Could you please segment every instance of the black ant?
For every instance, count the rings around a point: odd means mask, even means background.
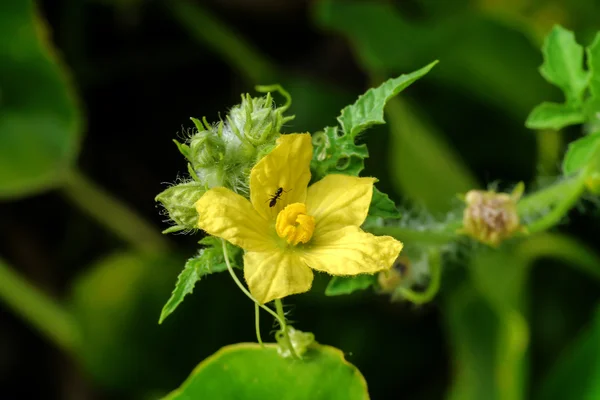
[[[277,201],[281,197],[282,193],[286,193],[292,190],[285,191],[282,187],[279,187],[276,191],[271,197],[268,201],[269,201],[269,207],[273,207],[276,205]]]

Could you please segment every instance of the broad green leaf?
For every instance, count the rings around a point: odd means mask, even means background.
[[[600,99],[600,32],[598,32],[594,40],[590,46],[588,46],[586,50],[587,54],[587,61],[588,69],[590,73],[590,80],[589,85],[591,93],[595,98]]]
[[[600,133],[585,136],[569,144],[563,163],[563,173],[566,175],[570,175],[575,173],[589,164],[596,157],[600,157]]]
[[[567,104],[561,104],[548,102],[544,102],[533,109],[527,119],[525,125],[531,129],[552,129],[559,130],[567,126],[584,123],[587,118],[580,107]]]
[[[544,58],[544,62],[540,68],[540,72],[547,81],[554,84],[562,89],[568,102],[572,102],[579,103],[582,99],[583,94],[588,82],[588,74],[583,68],[583,61],[584,51],[582,46],[577,43],[573,33],[557,24],[545,39],[542,49]]]
[[[376,217],[391,218],[400,218],[401,214],[394,202],[390,199],[388,195],[382,192],[374,186],[373,190],[373,194],[369,210],[368,215]]]
[[[425,119],[417,114],[416,110],[397,97],[389,102],[387,110],[391,134],[391,142],[389,148],[389,162],[393,181],[397,186],[407,197],[425,205],[430,211],[445,212],[449,210],[452,204],[451,200],[459,193],[464,193],[478,186],[477,182],[463,162],[450,146],[441,139],[439,134]]]
[[[600,308],[599,308],[590,326],[585,330],[581,334],[561,356],[542,382],[534,398],[540,400],[560,400],[564,399],[575,400],[592,400],[600,398]]]
[[[33,1],[3,1],[0,6],[0,36],[9,39],[0,41],[0,197],[16,197],[29,195],[59,185],[74,161],[78,152],[82,123],[75,97],[64,70],[50,44],[47,28],[35,11]]]
[[[437,60],[422,68],[409,74],[404,74],[396,78],[390,79],[385,82],[378,87],[369,89],[365,94],[361,95],[354,104],[346,107],[342,110],[338,120],[342,128],[344,134],[349,135],[354,138],[360,133],[372,125],[385,123],[384,116],[384,108],[387,102],[407,87],[428,73],[437,63]]]
[[[276,400],[365,400],[369,399],[366,383],[359,371],[345,360],[342,351],[329,346],[315,344],[311,346],[302,361],[280,357],[274,344],[269,344],[262,348],[257,344],[242,343],[225,347],[199,364],[181,387],[167,396],[164,400],[210,399],[228,400],[245,399]]]
[[[349,135],[342,135],[338,134],[338,127],[326,127],[323,131],[315,133],[312,138],[314,148],[313,153],[313,158],[311,162],[312,179],[317,181],[329,173],[340,173],[357,176],[364,168],[364,159],[368,157],[368,151],[365,144],[356,145],[353,138]]]
[[[163,308],[160,316],[159,325],[180,305],[186,295],[192,293],[196,283],[204,276],[214,273],[225,271],[227,267],[224,257],[222,247],[220,240],[208,236],[199,243],[210,246],[200,250],[198,255],[188,260],[185,265],[183,270],[178,277],[175,288],[172,293],[171,296]],[[228,243],[226,243],[230,263],[235,266],[241,265],[239,258],[241,254],[241,249]]]
[[[433,54],[441,62],[431,80],[491,103],[516,119],[522,120],[533,107],[552,94],[536,69],[539,64],[539,50],[521,33],[499,22],[471,12],[458,12],[451,16],[441,13],[443,17],[419,18],[419,24],[402,16],[397,7],[387,3],[332,0],[315,2],[314,17],[317,23],[347,37],[351,42],[361,64],[369,72],[405,71],[417,68],[430,60]]]
[[[324,293],[328,296],[334,296],[350,294],[358,290],[364,290],[374,285],[377,281],[377,275],[373,274],[372,275],[366,274],[362,274],[350,277],[333,276],[329,283]]]

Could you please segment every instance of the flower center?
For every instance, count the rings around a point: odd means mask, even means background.
[[[313,234],[315,226],[315,220],[313,216],[307,215],[306,205],[302,203],[294,203],[286,206],[277,216],[275,228],[278,235],[286,240],[289,244],[296,245],[299,243],[307,243],[311,238]]]

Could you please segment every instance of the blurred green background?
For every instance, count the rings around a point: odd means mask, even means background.
[[[204,1],[168,0],[61,0],[35,2],[5,0],[0,10],[0,259],[64,307],[64,332],[78,331],[71,341],[59,332],[42,332],[25,321],[44,319],[19,309],[19,304],[38,304],[35,299],[19,299],[27,290],[0,274],[0,285],[14,289],[9,307],[0,302],[0,399],[152,399],[177,388],[198,362],[226,344],[255,340],[253,306],[238,290],[227,274],[208,276],[161,327],[156,322],[185,260],[195,252],[199,236],[158,234],[167,227],[153,198],[185,171],[185,162],[171,141],[193,126],[190,116],[216,120],[257,84],[281,83],[292,95],[294,119],[285,132],[313,132],[334,123],[340,109],[380,80],[414,70],[437,58],[441,63],[388,107],[388,125],[372,129],[362,137],[370,152],[365,174],[380,178],[378,186],[419,220],[425,207],[437,219],[456,209],[455,193],[495,184],[502,189],[522,180],[529,186],[557,176],[566,143],[582,134],[576,127],[559,133],[528,131],[523,124],[532,107],[545,100],[560,101],[562,95],[539,75],[542,39],[556,22],[574,31],[580,44],[589,44],[600,25],[600,4],[595,0],[435,0],[389,1],[222,0]],[[372,399],[600,399],[600,316],[595,312],[600,298],[599,281],[572,267],[584,259],[597,262],[600,213],[594,199],[584,199],[552,236],[540,237],[530,245],[476,258],[479,275],[467,276],[464,266],[478,249],[450,244],[440,295],[430,304],[417,307],[368,292],[327,299],[323,293],[328,279],[320,275],[311,292],[287,300],[295,327],[314,332],[318,341],[340,348],[365,376]],[[506,272],[524,264],[536,260],[518,295],[503,303],[506,295],[485,292]],[[529,332],[528,347],[513,358],[511,342],[515,309],[525,316]],[[272,320],[263,317],[263,333],[272,331]],[[45,24],[47,42],[38,41]]]

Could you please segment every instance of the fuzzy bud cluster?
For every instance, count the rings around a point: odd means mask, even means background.
[[[254,98],[247,94],[242,96],[241,103],[233,107],[225,119],[211,125],[205,118],[201,120],[191,118],[196,128],[184,143],[175,142],[179,150],[188,162],[189,178],[181,183],[171,186],[155,198],[164,206],[169,218],[176,224],[164,232],[195,229],[198,217],[194,204],[207,189],[219,186],[226,187],[246,197],[249,195],[249,176],[252,166],[274,148],[281,129],[286,122],[290,121],[294,117],[283,115],[292,103],[289,96],[279,85],[263,88],[267,90],[276,89],[288,99],[284,106],[276,108],[270,92],[264,96]]]

